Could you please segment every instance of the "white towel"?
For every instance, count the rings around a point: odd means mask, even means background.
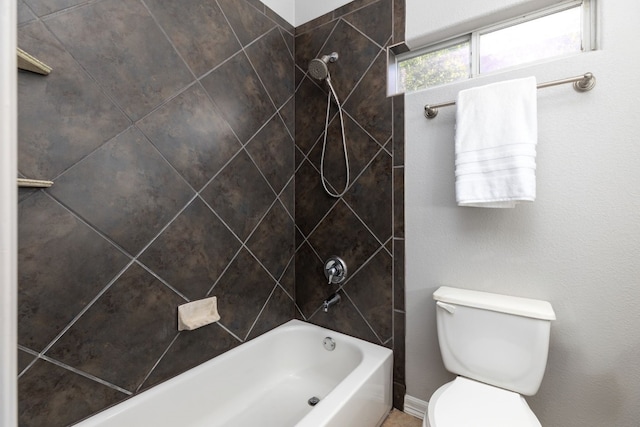
[[[455,151],[456,155],[456,198],[459,206],[467,206],[500,208],[513,207],[519,202],[533,202],[536,196],[535,162],[537,137],[537,93],[535,76],[522,79],[512,80],[466,90],[459,92],[457,102]]]

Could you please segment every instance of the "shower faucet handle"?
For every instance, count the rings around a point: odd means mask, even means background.
[[[346,278],[347,274],[347,270],[346,263],[339,257],[334,255],[329,258],[324,264],[324,274],[328,281],[328,284],[337,284],[343,282]]]

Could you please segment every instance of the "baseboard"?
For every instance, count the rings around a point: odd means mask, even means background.
[[[422,400],[409,395],[405,395],[404,400],[404,412],[417,418],[424,419],[427,412],[428,406],[428,402]]]

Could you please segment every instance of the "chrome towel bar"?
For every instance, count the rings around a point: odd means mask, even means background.
[[[540,89],[569,83],[573,83],[574,89],[579,92],[585,92],[594,88],[596,83],[596,78],[592,73],[588,72],[583,75],[538,84],[536,88]],[[438,109],[442,107],[452,106],[456,104],[455,100],[437,104],[429,104],[424,106],[424,114],[426,118],[431,119],[435,118],[438,113]]]

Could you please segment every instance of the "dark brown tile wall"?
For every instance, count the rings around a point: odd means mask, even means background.
[[[21,426],[66,426],[189,369],[295,317],[294,256],[294,32],[258,2],[202,0],[179,2],[164,0],[20,0],[19,46],[54,68],[48,77],[19,72],[19,171],[22,176],[54,180],[54,186],[44,191],[21,190],[19,206],[19,417]],[[177,332],[176,306],[211,295],[218,297],[221,322],[190,332]]]
[[[394,406],[401,408],[404,391],[404,340],[403,99],[385,96],[385,47],[403,40],[404,0],[358,0],[295,29],[257,0],[192,0],[184,4],[168,0],[19,0],[19,45],[54,68],[48,77],[19,72],[19,175],[56,181],[49,190],[19,191],[19,414],[21,426],[65,426],[162,382],[296,317],[394,349]],[[324,194],[319,176],[327,87],[305,75],[309,59],[336,50],[342,55],[331,67],[332,77],[344,106],[351,170],[350,188],[340,200]],[[176,332],[176,305],[213,295],[218,297],[221,321],[193,332]],[[326,170],[330,184],[340,190],[345,178],[339,146],[340,128],[333,105]],[[338,288],[324,283],[322,261],[333,253],[347,259],[350,278]],[[334,291],[342,292],[342,302],[325,314],[320,309],[323,300]]]
[[[386,93],[386,47],[404,40],[404,0],[357,0],[297,28],[295,45],[296,91],[295,141],[296,151],[295,223],[298,234],[296,239],[295,282],[298,317],[394,349],[394,406],[402,409],[405,390],[404,361],[405,308],[404,301],[404,106],[403,97],[387,98]],[[322,188],[320,172],[328,86],[306,74],[309,60],[334,51],[340,54],[338,61],[330,65],[331,80],[343,105],[351,177],[348,192],[338,200],[328,196]],[[339,119],[334,105],[329,126],[325,162],[326,179],[334,190],[343,190],[345,178]],[[323,261],[333,254],[346,260],[349,273],[347,280],[339,285],[327,285],[322,271]],[[341,293],[342,301],[324,314],[321,303],[333,292]]]

